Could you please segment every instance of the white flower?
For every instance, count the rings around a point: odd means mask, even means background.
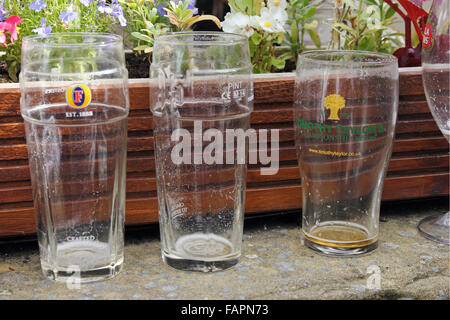
[[[289,18],[286,10],[287,4],[286,0],[269,0],[269,2],[267,5],[272,16],[272,17],[283,25],[285,24],[288,19]]]
[[[283,26],[284,22],[279,21],[272,13],[269,8],[261,8],[260,15],[260,17],[258,21],[259,27],[266,32],[272,33],[276,33],[283,32],[285,31]]]
[[[379,11],[377,7],[372,5],[373,6],[368,6],[362,13],[361,17],[366,20],[367,26],[369,30],[382,30],[387,29],[387,27],[382,25],[380,16]]]
[[[275,19],[283,25],[285,24],[288,19],[288,16],[286,8],[287,8],[287,4],[286,0],[269,0],[268,4],[268,8],[273,18]]]
[[[227,13],[223,22],[221,23],[223,31],[232,33],[236,33],[245,35],[249,37],[253,34],[254,30],[250,25],[250,17],[247,15],[240,12],[234,13]]]
[[[270,9],[285,10],[287,7],[287,1],[285,0],[269,0],[268,3],[268,8]]]
[[[257,29],[259,29],[259,21],[261,20],[260,16],[253,15],[255,16],[250,16],[249,22],[249,26],[256,30]]]
[[[287,6],[287,0],[269,0],[266,7],[261,8],[259,16],[249,16],[241,12],[234,12],[233,10],[225,16],[222,26],[223,31],[234,33],[243,34],[249,37],[253,34],[255,30],[262,30],[269,33],[276,33],[285,32],[284,27],[288,19],[288,15],[286,10]]]

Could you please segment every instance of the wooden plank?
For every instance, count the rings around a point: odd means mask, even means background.
[[[416,140],[415,147],[418,150],[429,148],[427,139],[436,140],[444,139],[433,119],[426,119],[424,120],[418,120],[398,121],[396,128],[396,134],[410,134],[410,140]],[[17,144],[4,144],[4,141],[0,140],[0,160],[6,160],[27,159],[28,155],[26,145],[25,143]],[[150,151],[154,150],[154,140],[153,135],[140,133],[135,137],[131,131],[128,141],[128,152],[139,151]],[[280,142],[289,141],[293,141],[294,137],[294,129],[292,128],[281,127],[279,130]],[[395,152],[399,152],[398,149],[404,149],[405,139],[396,139],[394,142],[394,148]],[[426,132],[434,133],[435,137],[419,138],[414,138],[414,137]],[[8,134],[8,126],[0,124],[0,133]],[[6,126],[4,130],[2,130],[2,126]],[[260,123],[264,123],[262,119]],[[89,147],[87,144],[85,149]]]
[[[441,172],[448,172],[450,155],[446,154],[439,155],[419,156],[414,156],[392,159],[389,165],[388,172],[394,172],[397,176],[403,171],[421,170],[424,173],[430,170],[438,170]],[[254,168],[248,169],[247,178],[247,183],[249,188],[257,188],[265,184],[269,184],[274,187],[284,184],[288,181],[300,181],[300,172],[298,166],[282,166],[276,175],[260,175],[260,168]],[[0,183],[0,203],[12,203],[32,201],[32,193],[30,181],[21,181],[14,184],[14,182]],[[138,177],[132,177],[128,176],[126,183],[127,194],[145,192],[156,191],[156,183],[155,172],[151,171],[141,173]],[[326,169],[330,168],[335,168],[339,163],[330,162],[328,165],[314,166],[314,174],[317,174],[318,170],[322,168]],[[228,171],[230,182],[235,174],[232,168],[220,173],[223,180]],[[77,193],[79,188],[75,180],[70,189],[72,193]],[[210,180],[217,176],[208,179],[210,173],[204,172],[206,183],[214,183]],[[192,179],[187,172],[183,174],[181,180]],[[342,162],[342,166],[347,167],[346,162]],[[79,176],[76,180],[79,181]]]
[[[448,142],[442,135],[441,137],[437,137],[396,140],[393,147],[393,156],[390,165],[395,165],[395,160],[399,154],[406,152],[411,152],[420,149],[422,154],[418,158],[423,158],[426,163],[428,163],[430,157],[432,158],[436,157],[436,161],[442,161],[439,155],[434,156],[433,154],[438,150],[448,150]],[[29,180],[29,169],[26,164],[16,165],[12,160],[0,164],[0,182]],[[155,164],[153,155],[140,155],[138,156],[128,156],[127,163],[127,173],[145,171],[153,171]],[[280,148],[280,161],[297,160],[294,146],[292,145]],[[410,164],[406,164],[401,168],[408,170]],[[22,147],[22,152],[27,152],[24,144]],[[7,148],[8,152],[14,151],[14,148]],[[10,161],[13,165],[7,165]],[[411,169],[418,169],[415,166]],[[5,158],[10,160],[10,156]],[[78,164],[82,166],[82,162]]]
[[[293,92],[295,77],[295,73],[282,73],[280,74],[265,76],[254,76],[254,82],[255,104],[261,103],[289,101],[293,101]],[[400,92],[400,96],[419,95],[424,95],[421,74],[421,68],[401,68],[399,74]],[[0,88],[0,117],[20,115],[20,111],[18,107],[20,102],[20,92],[18,84],[14,84],[4,88]],[[129,80],[130,104],[130,110],[145,109],[149,110],[149,90],[150,84],[148,80]]]
[[[6,145],[0,145],[0,160],[8,160],[27,159],[28,157],[27,148],[25,142],[24,144]],[[153,136],[146,136],[142,136],[134,137],[128,137],[127,150],[128,152],[143,151],[150,151],[154,149],[153,147],[154,143],[153,140]],[[90,146],[90,142],[86,142],[81,144],[77,149],[77,154],[83,154],[83,151],[89,150]],[[67,145],[65,151],[69,152],[70,149]]]
[[[34,209],[31,206],[26,207],[11,209],[0,209],[0,237],[9,236],[17,236],[36,233],[36,226]],[[138,198],[136,199],[128,199],[126,202],[126,225],[132,225],[157,222],[158,218],[157,211],[157,198]]]
[[[408,119],[415,115],[418,119],[433,119],[427,102],[424,95],[421,100],[415,101],[400,101],[398,109],[398,119],[401,120]]]
[[[422,79],[422,68],[400,68],[399,77],[399,96],[406,96],[423,95],[424,91]]]
[[[420,133],[429,132],[435,132],[438,137],[440,134],[440,130],[436,123],[433,119],[421,119],[419,120],[398,121],[395,130],[395,134],[408,133],[414,134],[416,135]]]
[[[397,153],[406,152],[411,152],[415,151],[420,153],[425,154],[429,153],[435,150],[448,150],[449,145],[445,137],[441,134],[440,136],[427,137],[421,138],[412,138],[396,139],[394,143],[392,148],[393,156]]]
[[[286,141],[293,140],[294,132],[292,117],[288,114],[292,112],[281,112],[277,117],[273,117],[269,121],[270,113],[265,112],[265,114],[260,112],[255,114],[254,122],[251,123],[251,128],[257,130],[266,129],[270,135],[270,130],[279,129],[280,141]],[[413,107],[410,114],[398,118],[396,129],[396,133],[410,133],[415,134],[423,132],[436,132],[436,135],[440,135],[439,130],[430,113],[426,114],[416,114]],[[25,143],[25,135],[23,122],[14,122],[0,123],[0,145],[10,145],[20,143]],[[129,137],[133,137],[141,135],[152,135],[153,124],[150,116],[141,116],[137,119],[131,117],[128,122],[128,133]],[[76,133],[73,128],[71,133]],[[274,113],[279,112],[276,109]]]
[[[0,182],[13,181],[17,181],[30,180],[30,174],[29,170],[28,161],[26,161],[26,164],[14,164],[14,161],[7,161],[12,163],[12,165],[8,165],[6,161],[2,164],[0,164]],[[140,156],[127,157],[127,173],[129,177],[131,173],[139,172],[146,172],[155,170],[154,155],[138,155]],[[81,168],[78,170],[83,171],[85,166],[87,166],[87,162],[80,161],[75,164]]]
[[[252,116],[252,124],[256,126],[259,124],[267,125],[271,123],[276,123],[285,121],[292,127],[292,112],[293,108],[292,101],[288,101],[274,104],[270,103],[265,103],[255,104]],[[404,119],[407,120],[414,116],[418,119],[433,119],[424,96],[418,101],[400,101],[398,111],[398,118],[400,121]],[[148,109],[135,111],[131,110],[129,117],[128,126],[129,131],[134,131],[153,130],[153,125],[152,114]],[[24,136],[23,124],[23,118],[19,115],[9,117],[0,117],[0,125],[4,123],[4,126],[0,126],[0,138],[7,138],[11,137]],[[16,130],[16,134],[8,133],[8,124],[12,126],[12,130]],[[276,118],[272,116],[278,112],[284,113]]]
[[[433,196],[443,196],[448,195],[449,191],[448,181],[450,173],[436,173],[438,174],[421,175],[417,175],[405,177],[387,177],[384,184],[383,195],[382,200],[390,200],[409,199]],[[300,185],[289,185],[285,186],[249,189],[246,194],[246,216],[255,213],[292,210],[300,210],[302,198],[301,194],[302,190]],[[34,211],[31,206],[13,209],[0,209],[0,237],[22,235],[35,233],[35,224]],[[157,214],[157,200],[154,196],[153,198],[142,198],[128,199],[126,205],[127,210],[126,217],[126,225],[132,225],[150,223],[154,223],[158,221]]]

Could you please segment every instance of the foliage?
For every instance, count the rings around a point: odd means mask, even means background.
[[[388,53],[392,53],[403,44],[399,37],[404,34],[394,32],[391,27],[395,22],[395,10],[386,4],[381,0],[337,0],[338,7],[337,7],[335,23],[332,25],[333,31],[333,35],[328,48],[355,50],[375,51]]]
[[[119,0],[124,9],[124,14],[128,23],[125,31],[131,36],[127,39],[132,41],[134,46],[134,50],[150,54],[153,48],[154,37],[169,31],[168,21],[164,16],[166,12],[162,9],[162,5],[156,1],[142,0]]]
[[[285,35],[286,40],[284,44],[288,45],[291,50],[283,55],[287,60],[293,60],[295,63],[299,54],[305,50],[304,39],[307,32],[317,49],[321,47],[321,41],[318,33],[316,29],[318,25],[318,21],[314,19],[317,11],[320,7],[324,0],[289,0],[290,5],[288,8],[288,17],[289,15],[288,23],[290,32],[286,32]]]
[[[248,37],[252,64],[254,73],[276,72],[284,69],[287,60],[296,61],[298,54],[305,50],[305,37],[309,35],[316,47],[321,48],[321,40],[316,29],[318,25],[316,14],[324,0],[227,0],[231,10],[221,22],[213,15],[200,15],[194,0],[9,0],[0,0],[0,58],[6,63],[9,76],[13,81],[17,81],[17,74],[20,69],[21,41],[23,37],[34,34],[45,34],[57,32],[120,32],[120,25],[137,53],[151,56],[155,37],[164,33],[191,30],[197,22],[205,20],[213,21],[226,32],[242,34]],[[391,53],[401,46],[403,34],[395,32],[391,26],[396,22],[395,10],[381,0],[336,0],[335,20],[332,26],[332,38],[327,48],[374,51]],[[14,28],[7,21],[8,17],[15,21]],[[282,44],[288,48],[278,50]]]
[[[7,62],[8,74],[13,81],[18,81],[17,76],[20,69],[21,47],[21,41],[23,37],[35,34],[46,34],[52,32],[105,32],[110,30],[110,26],[115,23],[125,24],[120,4],[115,0],[108,4],[103,0],[0,0],[0,17],[4,19],[10,16],[16,15],[24,19],[20,24],[17,29],[18,40],[6,48],[0,47],[1,60]]]
[[[262,73],[271,72],[284,69],[286,57],[278,57],[275,50],[276,46],[282,43],[284,39],[285,29],[285,25],[288,19],[287,10],[287,0],[228,0],[232,12],[226,15],[225,19],[222,23],[222,28],[224,31],[246,35],[249,39],[249,43],[251,59],[254,69],[254,73]]]
[[[195,23],[206,20],[210,20],[214,22],[220,27],[220,22],[215,16],[207,15],[198,15],[198,10],[194,5],[192,0],[171,1],[167,3],[163,0],[119,0],[124,8],[124,15],[128,22],[128,27],[124,30],[130,35],[134,45],[134,50],[148,54],[150,59],[155,37],[166,32],[173,32],[186,31],[191,29]]]
[[[216,25],[220,28],[221,24],[217,17],[210,15],[197,15],[198,9],[194,7],[190,7],[191,3],[191,0],[180,1],[177,3],[170,1],[169,5],[165,9],[168,17],[172,26],[172,31],[177,32],[190,30],[193,25],[198,22],[206,20],[210,20],[216,23]]]

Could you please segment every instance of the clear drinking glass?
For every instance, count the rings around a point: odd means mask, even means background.
[[[151,69],[150,104],[153,113],[157,185],[162,253],[163,260],[169,265],[177,269],[208,272],[226,269],[236,264],[241,256],[246,180],[246,169],[248,142],[244,136],[250,124],[250,116],[253,106],[253,90],[248,42],[244,36],[220,32],[200,33],[172,33],[155,39]]]
[[[434,119],[446,139],[450,142],[450,70],[450,23],[449,4],[448,0],[435,0],[432,5],[424,32],[422,47],[422,55],[423,83],[428,104]],[[418,229],[426,238],[443,243],[450,244],[450,211],[445,214],[433,215],[425,218],[419,222]]]
[[[327,255],[344,256],[352,256],[367,253],[376,248],[378,244],[380,200],[384,178],[390,157],[398,105],[398,70],[396,57],[384,54],[358,51],[310,51],[299,56],[295,87],[294,121],[296,146],[302,181],[303,201],[302,240],[307,247]]]
[[[37,233],[41,258],[41,266],[46,277],[58,281],[87,282],[101,280],[112,277],[121,271],[123,260],[126,162],[127,118],[129,107],[127,72],[125,68],[122,38],[116,35],[92,33],[58,33],[25,37],[22,44],[22,67],[20,76],[21,96],[21,111],[25,124],[35,212],[37,217]]]

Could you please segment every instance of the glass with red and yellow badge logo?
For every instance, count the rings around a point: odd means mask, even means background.
[[[390,55],[358,51],[311,51],[299,56],[295,87],[294,122],[296,147],[302,182],[303,201],[302,240],[307,247],[327,255],[340,256],[353,256],[367,253],[375,249],[378,243],[380,204],[383,182],[390,157],[395,126],[398,103],[398,74],[397,59]]]
[[[21,90],[21,112],[24,119],[33,192],[33,199],[37,220],[37,233],[41,257],[41,266],[46,277],[57,281],[88,282],[110,278],[120,272],[123,261],[123,240],[125,196],[127,118],[129,107],[127,72],[125,68],[122,38],[116,35],[93,33],[58,33],[25,37],[22,43],[22,68],[20,76]]]

